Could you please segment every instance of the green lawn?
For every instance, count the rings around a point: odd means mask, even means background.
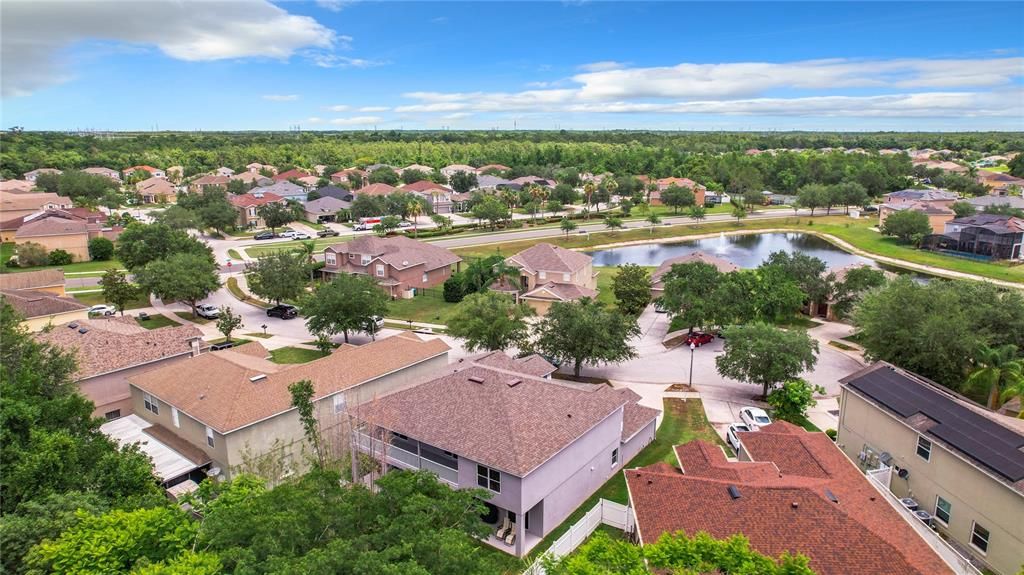
[[[444,301],[442,297],[428,296],[419,296],[409,299],[401,299],[388,302],[388,311],[385,317],[397,320],[410,320],[417,322],[445,324],[454,312],[457,304]],[[438,287],[433,289],[438,292],[442,289]]]
[[[994,166],[983,168],[978,169],[991,172],[1002,173],[1007,173],[1011,170],[1008,165],[1003,164],[1003,165]]]
[[[725,447],[724,442],[708,421],[700,399],[685,400],[673,398],[664,399],[664,417],[658,430],[656,439],[625,465],[625,469],[650,465],[661,461],[678,466],[673,447],[697,439]],[[628,505],[628,496],[624,474],[620,471],[614,475],[588,499],[584,502],[560,525],[548,534],[540,544],[531,551],[529,558],[536,558],[578,521],[602,498]]]
[[[325,356],[320,351],[295,347],[285,347],[270,351],[271,357],[271,361],[281,364],[288,364],[305,363]]]
[[[123,265],[116,260],[102,261],[90,261],[74,263],[62,266],[41,266],[25,268],[14,268],[3,265],[14,255],[15,245],[12,241],[0,245],[0,273],[14,273],[59,268],[64,270],[67,275],[76,272],[98,272],[98,275],[111,268],[123,269]]]
[[[211,323],[211,320],[206,319],[198,315],[193,316],[192,311],[186,311],[182,312],[175,312],[175,315],[185,320],[201,325],[207,324]]]
[[[247,337],[252,337],[264,339],[270,338],[274,336],[273,334],[258,332],[251,333],[245,333],[244,335]]]
[[[237,251],[233,248],[232,248],[227,251],[228,256],[233,259],[239,260],[243,259],[239,252]]]
[[[150,330],[170,326],[176,326],[181,324],[161,314],[159,315],[150,315],[148,320],[143,321],[136,318],[138,324],[143,327]]]
[[[70,295],[83,304],[91,306],[107,303],[104,298],[102,292],[79,293],[69,292]],[[128,310],[149,307],[150,303],[148,296],[141,296],[125,304],[125,309]]]
[[[270,304],[249,296],[239,287],[237,278],[229,277],[225,284],[228,291],[235,297],[241,301],[258,307],[267,308],[271,307]]]
[[[235,348],[243,344],[251,342],[252,340],[241,338],[236,336],[231,338]],[[223,343],[227,341],[226,337],[221,337],[216,339],[207,341],[207,343],[212,345],[214,344]]]
[[[283,251],[298,250],[300,242],[295,242],[284,242],[259,246],[251,246],[244,249],[248,256],[254,258]],[[338,236],[340,237],[322,238],[313,240],[318,251],[330,246],[350,240],[350,236]]]

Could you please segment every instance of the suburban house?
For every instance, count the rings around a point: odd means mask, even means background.
[[[287,203],[285,199],[275,194],[264,192],[262,188],[257,188],[245,194],[235,195],[229,195],[229,200],[239,213],[239,218],[238,225],[250,228],[260,228],[265,227],[265,222],[259,214],[259,207],[273,203],[278,203],[283,205]]]
[[[27,193],[32,191],[35,187],[34,183],[26,180],[16,180],[4,180],[0,181],[0,192],[5,193]]]
[[[22,325],[30,331],[35,332],[42,331],[50,326],[69,321],[87,319],[89,307],[71,297],[67,297],[48,291],[38,291],[30,289],[14,289],[0,288],[0,297],[16,311],[23,319]]]
[[[278,182],[283,182],[294,178],[295,179],[310,176],[310,173],[305,170],[294,168],[283,172],[277,173],[271,178]]]
[[[72,208],[73,204],[72,199],[53,193],[44,192],[34,193],[24,193],[0,192],[0,213],[4,220],[12,220],[45,210]]]
[[[294,179],[296,182],[307,190],[311,190],[315,189],[320,181],[320,177],[311,175]]]
[[[154,204],[175,203],[177,199],[178,188],[168,180],[163,178],[153,177],[136,183],[135,187],[141,203],[146,204]]]
[[[100,431],[123,447],[135,446],[151,460],[153,474],[158,478],[168,497],[173,501],[179,501],[182,496],[195,491],[201,482],[210,475],[211,458],[202,450],[192,445],[162,425],[152,423],[135,414],[131,414],[116,419],[110,420],[100,426]]]
[[[113,419],[133,413],[128,378],[146,371],[163,367],[205,351],[209,347],[202,339],[202,332],[195,326],[178,325],[149,330],[140,326],[132,316],[97,319],[77,318],[70,322],[64,320],[50,330],[36,334],[35,339],[75,354],[78,363],[74,378],[81,393],[96,405],[92,416]]]
[[[330,197],[350,203],[354,200],[355,194],[346,188],[332,185],[328,185],[317,189],[315,193],[321,197]]]
[[[278,364],[267,361],[268,353],[259,343],[253,342],[231,349],[201,354],[129,377],[132,410],[147,422],[160,425],[207,455],[212,462],[211,475],[229,477],[242,470],[250,470],[254,460],[277,462],[279,479],[303,471],[309,454],[298,412],[292,405],[288,385],[308,379],[314,386],[313,403],[326,440],[347,446],[349,439],[341,436],[347,423],[346,409],[420,381],[447,364],[448,345],[438,338],[424,340],[412,333],[403,333],[360,346],[344,344],[328,356],[304,364]]]
[[[325,251],[325,265],[321,271],[328,278],[341,273],[370,275],[376,279],[381,287],[393,298],[413,298],[417,289],[425,289],[439,286],[456,272],[462,259],[446,249],[403,236],[382,238],[374,236],[362,236],[351,241],[330,246]]]
[[[58,175],[63,173],[62,170],[57,169],[53,168],[40,168],[24,173],[23,176],[25,180],[34,183],[39,175],[44,174],[56,174]]]
[[[277,168],[271,165],[267,165],[254,162],[247,165],[246,169],[251,173],[259,174],[262,170],[272,174],[277,174],[278,171]]]
[[[664,260],[658,268],[651,274],[652,290],[652,298],[656,299],[664,294],[664,275],[669,272],[674,265],[679,265],[691,263],[703,263],[714,266],[722,273],[730,273],[739,269],[739,267],[731,262],[722,258],[701,251],[697,251],[689,254]]]
[[[417,171],[429,174],[434,172],[434,168],[427,166],[419,164],[412,164],[402,168],[395,170],[400,177],[405,171]]]
[[[461,164],[451,164],[440,169],[440,173],[449,179],[457,173],[462,172],[469,174],[477,174],[478,170],[472,166]]]
[[[955,173],[966,174],[969,170],[966,166],[952,161],[935,160],[920,158],[916,158],[912,160],[914,166],[922,166],[928,169],[937,169],[948,172]]]
[[[907,189],[883,195],[884,202],[879,208],[879,226],[883,225],[888,216],[898,211],[909,210],[919,211],[927,215],[931,226],[934,233],[942,233],[946,223],[955,218],[955,215],[951,208],[952,204],[959,200],[959,195],[954,192],[936,189]]]
[[[89,224],[96,224],[103,227],[107,221],[107,216],[101,212],[90,210],[86,208],[67,208],[65,209],[57,209],[43,210],[9,220],[0,222],[0,236],[4,242],[14,242],[18,231],[26,222],[30,222],[43,217],[56,214],[68,218],[82,220]]]
[[[426,180],[422,180],[401,186],[398,190],[404,192],[411,193],[426,200],[430,205],[434,213],[443,215],[454,213],[452,198],[454,192],[451,188]]]
[[[517,190],[521,189],[521,185],[515,183],[511,180],[496,176],[484,174],[477,177],[477,184],[474,189],[487,190],[495,190],[501,188],[508,188]]]
[[[507,166],[499,164],[487,164],[477,168],[478,173],[483,174],[487,172],[494,172],[492,171],[504,172],[510,170],[511,168]]]
[[[674,448],[677,466],[662,461],[646,467],[624,470],[631,507],[635,509],[636,533],[641,545],[655,543],[663,534],[683,531],[690,536],[703,531],[720,540],[740,533],[748,539],[752,549],[774,558],[784,553],[807,555],[812,570],[819,575],[880,574],[923,575],[953,574],[953,570],[919,533],[918,528],[866,478],[825,433],[810,432],[787,422],[779,421],[753,432],[737,432],[740,444],[737,460],[727,459],[722,447],[698,439]]]
[[[165,178],[166,174],[165,171],[146,165],[139,166],[133,166],[123,170],[124,177],[130,177],[135,172],[141,170],[148,172],[151,177],[160,178]]]
[[[991,571],[1003,575],[1018,574],[1024,554],[1024,446],[1024,420],[996,414],[924,378],[881,361],[841,379],[840,412],[837,445],[865,470],[874,474],[908,508],[916,511],[920,519],[942,534],[964,554]]]
[[[305,202],[308,194],[305,188],[286,180],[278,181],[270,185],[254,189],[252,192],[260,192],[266,194],[272,194],[284,199],[299,202]]]
[[[20,245],[30,242],[41,244],[49,253],[59,248],[69,253],[75,261],[89,261],[88,244],[89,240],[99,236],[115,241],[120,234],[122,228],[107,228],[93,219],[80,217],[66,211],[48,210],[24,218],[23,222],[14,235],[15,242]]]
[[[189,191],[193,193],[202,193],[210,189],[218,188],[225,189],[230,181],[230,176],[217,174],[219,175],[205,175],[194,180],[189,185]]]
[[[119,171],[104,167],[90,167],[82,170],[82,172],[94,175],[99,175],[107,177],[114,181],[121,182],[121,175]]]
[[[349,175],[356,176],[360,182],[359,187],[363,187],[367,185],[368,181],[368,175],[366,171],[355,168],[350,168],[330,174],[330,180],[335,183],[340,183],[347,186],[350,185]]]
[[[180,184],[184,176],[184,166],[171,166],[165,169],[166,178],[177,184]]]
[[[586,297],[596,297],[596,274],[593,270],[592,258],[585,254],[545,243],[539,243],[506,259],[506,264],[519,270],[520,275],[512,286],[504,281],[491,287],[497,291],[518,293],[518,299],[525,301],[540,315],[545,315],[552,303],[571,301]]]
[[[229,177],[235,175],[235,171],[233,169],[225,167],[220,167],[215,170],[214,174],[220,176]]]
[[[324,196],[311,201],[306,202],[304,206],[305,213],[304,220],[315,223],[338,221],[337,214],[351,208],[351,202],[339,199],[329,196]]]
[[[0,274],[0,289],[9,290],[30,290],[62,296],[66,296],[65,285],[65,277],[62,269],[45,269],[41,270],[16,273]]]
[[[362,195],[382,197],[389,195],[399,189],[386,183],[374,183],[355,190],[355,195]]]
[[[491,353],[481,361],[466,360],[452,366],[434,379],[381,397],[354,410],[353,414],[360,423],[359,448],[386,464],[387,469],[427,469],[452,488],[481,488],[490,492],[484,521],[496,528],[509,522],[513,536],[502,541],[492,536],[487,543],[520,557],[526,554],[655,437],[655,425],[659,411],[638,405],[639,396],[630,390],[544,379],[542,374],[553,366],[523,363]]]
[[[923,248],[943,251],[967,257],[995,260],[1024,261],[1024,219],[1013,216],[982,213],[967,217],[954,219],[947,222],[942,232],[926,236],[922,244]]]
[[[987,170],[979,170],[977,173],[977,182],[989,188],[989,193],[995,195],[1008,195],[1009,186],[1013,185],[1024,188],[1024,179],[1013,176],[1007,173],[994,172]]]
[[[275,182],[270,178],[262,175],[257,172],[246,171],[229,177],[230,181],[238,180],[243,182],[250,187],[257,186],[269,186]]]
[[[649,204],[653,206],[656,205],[663,205],[661,198],[661,193],[674,185],[679,188],[688,188],[693,192],[695,199],[695,205],[702,206],[705,204],[705,193],[708,191],[706,187],[688,178],[669,177],[656,180],[657,190],[653,190],[649,191]]]
[[[998,196],[988,195],[965,199],[965,201],[980,211],[990,207],[1005,206],[1016,209],[1024,209],[1024,197],[1016,196]]]

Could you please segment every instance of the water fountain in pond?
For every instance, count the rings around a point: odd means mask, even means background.
[[[719,239],[717,244],[714,249],[715,254],[721,255],[729,251],[730,245],[727,240],[726,236],[724,232],[720,232]]]

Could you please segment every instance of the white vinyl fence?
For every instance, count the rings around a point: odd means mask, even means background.
[[[602,523],[616,528],[628,533],[633,530],[635,519],[633,511],[630,507],[607,500],[602,498],[595,506],[586,513],[584,517],[570,527],[544,554],[556,557],[562,557],[571,553],[585,541]],[[538,558],[529,568],[525,570],[523,575],[545,575],[545,571],[542,565],[542,558]]]

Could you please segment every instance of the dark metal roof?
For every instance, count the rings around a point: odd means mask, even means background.
[[[881,406],[903,418],[921,413],[937,423],[924,433],[935,437],[1011,483],[1024,480],[1024,436],[999,424],[992,419],[964,405],[947,394],[935,389],[932,385],[886,365],[882,366],[844,380],[847,385],[872,399]]]

